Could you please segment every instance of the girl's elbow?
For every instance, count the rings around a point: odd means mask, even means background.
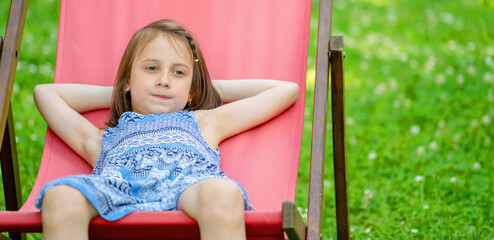
[[[290,99],[292,103],[296,101],[299,95],[299,87],[297,83],[291,82],[287,82],[287,92],[289,93]]]
[[[36,85],[33,91],[33,97],[36,104],[38,104],[39,99],[42,99],[49,95],[53,84],[38,84],[40,85]]]
[[[43,91],[45,91],[45,84],[39,84],[41,85],[36,85],[33,91],[33,95],[34,99],[37,99],[41,94],[42,96]]]

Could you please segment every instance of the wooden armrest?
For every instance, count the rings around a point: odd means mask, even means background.
[[[301,240],[306,239],[306,234],[307,228],[304,222],[300,213],[292,201],[284,201],[282,210],[283,218],[282,226],[287,235],[290,240]]]

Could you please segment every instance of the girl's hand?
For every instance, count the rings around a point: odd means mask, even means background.
[[[299,92],[299,88],[297,84],[291,82],[272,80],[257,80],[219,80],[213,81],[213,85],[218,92],[223,102],[231,102],[217,108],[204,111],[196,111],[196,115],[203,135],[206,141],[214,148],[223,140],[251,128],[261,124],[269,120],[282,112],[294,103],[298,96]]]
[[[51,130],[92,166],[94,166],[101,151],[101,143],[103,131],[99,129],[86,119],[79,113],[106,108],[110,106],[113,87],[108,87],[74,84],[45,84],[36,86],[34,90],[34,99],[39,111],[47,123]]]

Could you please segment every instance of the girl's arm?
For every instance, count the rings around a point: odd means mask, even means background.
[[[45,84],[36,86],[34,90],[34,99],[37,107],[43,117],[52,131],[82,157],[93,167],[101,151],[101,145],[103,130],[100,130],[80,114],[81,113],[93,110],[107,108],[110,106],[113,87],[107,87],[76,84]]]
[[[292,82],[272,80],[264,80],[256,79],[254,80],[219,80],[213,81],[213,85],[218,92],[222,100],[229,103],[208,111],[200,111],[196,114],[205,122],[199,122],[204,138],[213,148],[223,140],[267,121],[279,114],[294,103],[298,96],[299,90],[298,85]]]

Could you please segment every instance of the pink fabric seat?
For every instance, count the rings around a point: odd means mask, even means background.
[[[223,169],[231,178],[240,182],[247,192],[256,211],[246,212],[246,225],[249,239],[283,239],[281,207],[284,200],[294,200],[295,194],[304,113],[305,83],[311,1],[301,0],[249,0],[243,1],[221,0],[191,0],[187,1],[167,0],[61,0],[61,6],[55,83],[80,83],[102,85],[112,85],[123,52],[132,34],[139,28],[155,20],[166,18],[175,19],[191,30],[198,39],[213,79],[265,78],[296,82],[300,88],[300,94],[296,103],[283,114],[264,124],[225,141],[220,145]],[[41,187],[47,182],[62,176],[92,172],[92,168],[48,129],[43,155],[37,179],[29,198],[19,211],[0,211],[0,231],[41,232],[41,214],[34,206],[34,201]],[[197,224],[182,211],[164,212],[137,212],[115,222],[109,222],[97,216],[91,223],[90,234],[93,239],[156,239],[158,235],[166,239],[182,239],[199,238]],[[84,114],[87,118],[98,126],[103,127],[108,115],[107,109]]]

